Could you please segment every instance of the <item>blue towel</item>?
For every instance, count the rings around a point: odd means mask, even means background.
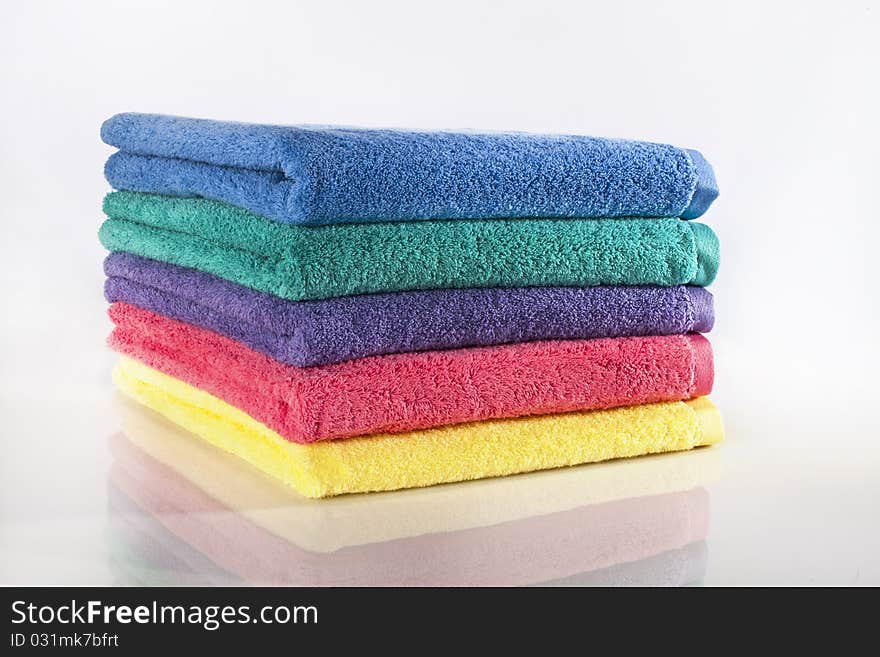
[[[698,152],[660,144],[577,136],[544,136],[515,133],[484,134],[379,130],[312,126],[290,127],[225,122],[126,112],[108,119],[101,128],[103,141],[121,150],[110,157],[105,168],[106,179],[117,189],[181,196],[200,196],[232,204],[283,223],[310,225],[429,219],[472,219],[538,217],[619,217],[626,216],[695,218],[704,213],[718,193],[712,169]]]

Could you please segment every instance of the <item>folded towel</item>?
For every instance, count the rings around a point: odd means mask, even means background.
[[[117,351],[208,392],[241,409],[290,441],[301,443],[375,433],[400,432],[485,419],[606,408],[634,404],[687,399],[710,393],[713,375],[711,346],[700,334],[525,343],[501,346],[380,356],[306,369],[285,365],[221,335],[117,301],[109,310],[116,327],[108,342]]]
[[[293,300],[316,299],[366,293],[446,288],[546,286],[641,285],[709,285],[718,268],[718,240],[706,225],[676,219],[522,220],[405,222],[361,225],[340,225],[315,228],[284,226],[240,209],[208,200],[117,192],[107,195],[103,207],[109,218],[100,229],[101,242],[111,251],[121,251],[201,270],[266,293]]]
[[[460,134],[445,132],[414,132],[310,126],[296,127],[257,125],[132,113],[116,115],[105,122],[101,131],[104,142],[121,149],[108,160],[104,173],[115,188],[182,196],[199,196],[224,201],[284,223],[316,224],[458,218],[673,216],[696,217],[704,213],[718,193],[712,169],[698,152],[666,145],[578,136],[510,134]]]
[[[219,449],[151,411],[120,397],[118,405],[122,430],[111,438],[108,445],[115,461],[146,468],[156,461],[199,488],[214,500],[274,534],[311,552],[334,552],[342,547],[386,542],[400,538],[489,526],[617,500],[684,491],[714,482],[722,475],[721,451],[710,449],[652,455],[519,475],[463,482],[458,484],[360,495],[346,495],[320,500],[307,499],[285,484],[245,464],[240,458]]]
[[[709,499],[705,489],[621,500],[493,525],[344,548],[331,553],[312,553],[271,533],[220,504],[195,485],[144,454],[131,461],[115,461],[109,474],[116,486],[188,546],[192,546],[215,563],[254,585],[512,585],[533,583],[648,557],[704,539],[708,533]]]
[[[682,548],[628,563],[615,565],[604,569],[577,574],[569,577],[541,583],[537,586],[553,587],[624,586],[681,586],[695,584],[701,581],[706,572],[708,557],[708,549],[705,539],[692,543]]]
[[[240,410],[207,393],[123,356],[114,371],[114,381],[125,394],[219,447],[236,454],[259,469],[287,483],[308,497],[323,497],[346,493],[390,490],[482,478],[653,453],[685,450],[722,441],[723,435],[719,413],[705,396],[686,402],[667,402],[597,411],[479,422],[401,434],[388,434],[303,445],[290,442]]]
[[[373,355],[544,340],[679,334],[710,331],[713,323],[713,298],[707,289],[689,286],[663,287],[632,286],[573,288],[488,288],[437,290],[350,296],[326,300],[294,302],[258,292],[199,271],[116,251],[105,259],[105,297],[111,302],[122,301],[221,333],[281,362],[303,367],[328,364]]]

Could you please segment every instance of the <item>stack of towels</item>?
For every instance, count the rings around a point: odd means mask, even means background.
[[[141,114],[120,114],[102,126],[103,141],[119,149],[108,161],[104,173],[115,190],[105,198],[101,242],[108,248],[106,294],[115,328],[108,341],[122,356],[113,378],[124,393],[208,441],[312,497],[425,486],[704,446],[722,440],[720,417],[707,397],[713,382],[712,350],[703,335],[713,324],[712,296],[705,290],[718,269],[718,241],[711,229],[695,221],[718,195],[712,169],[698,152],[659,144],[581,137],[267,126]]]

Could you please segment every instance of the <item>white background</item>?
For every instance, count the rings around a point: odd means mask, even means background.
[[[711,489],[713,508],[707,583],[880,583],[880,461],[877,255],[880,217],[878,5],[870,2],[487,2],[249,2],[8,2],[0,10],[0,199],[2,283],[2,456],[0,460],[0,582],[102,582],[107,578],[100,550],[108,437],[116,428],[109,377],[112,358],[102,344],[109,327],[101,292],[100,201],[107,188],[101,166],[111,150],[98,140],[100,122],[117,111],[139,111],[260,122],[569,132],[660,141],[701,150],[715,167],[722,194],[704,218],[722,238],[722,267],[716,283],[716,394],[728,431],[726,477]]]

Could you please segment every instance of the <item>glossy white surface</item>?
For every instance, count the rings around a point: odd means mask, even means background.
[[[109,150],[98,139],[98,124],[116,111],[135,110],[257,121],[578,132],[665,141],[700,149],[715,166],[723,194],[704,218],[722,238],[722,268],[712,290],[716,297],[716,401],[725,416],[728,439],[719,451],[725,472],[712,484],[704,584],[880,584],[880,456],[877,262],[878,98],[878,11],[864,3],[735,3],[716,9],[699,2],[645,3],[449,3],[440,14],[406,3],[186,3],[6,3],[0,9],[0,83],[5,93],[0,135],[0,255],[4,311],[0,323],[0,399],[3,421],[0,467],[0,583],[115,583],[125,581],[111,559],[113,518],[107,509],[108,439],[120,426],[109,375],[113,357],[102,345],[109,326],[101,293],[100,200],[106,189],[100,170]]]

